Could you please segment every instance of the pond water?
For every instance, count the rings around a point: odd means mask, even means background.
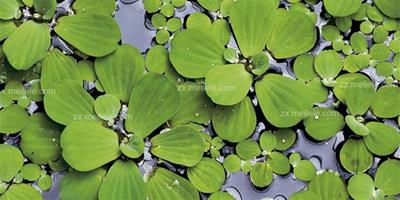
[[[114,17],[120,25],[122,36],[122,43],[134,45],[144,53],[152,46],[156,31],[151,25],[150,20],[143,7],[141,0],[119,0],[117,3],[118,7]],[[281,176],[276,175],[272,184],[265,188],[257,188],[252,185],[248,175],[241,173],[227,174],[227,180],[222,189],[232,194],[238,200],[256,200],[266,198],[270,198],[276,200],[285,200],[293,193],[302,189],[307,185],[304,182],[296,180],[292,174]],[[304,127],[295,127],[297,134],[297,141],[293,147],[285,151],[286,155],[292,152],[299,152],[304,159],[308,159],[312,161],[318,170],[328,169],[340,172],[341,176],[346,179],[351,175],[343,171],[337,160],[339,149],[346,137],[346,130],[337,134],[336,136],[326,141],[318,143],[307,137],[303,131]],[[270,58],[271,69],[282,73],[287,76],[294,76],[291,66],[292,60],[290,59],[278,61]],[[269,130],[269,126],[266,122],[253,92],[250,95],[253,99],[259,121],[257,130],[253,136],[256,139],[263,130]],[[188,14],[199,11],[204,11],[198,6],[188,1],[185,6],[177,9],[176,16],[184,20]],[[50,200],[59,199],[58,183],[62,174],[52,174],[55,181],[54,185],[50,191],[44,193],[45,199]],[[150,169],[156,162],[147,151],[144,156],[144,160],[140,163],[143,174]],[[69,54],[73,52],[57,37],[53,37],[53,46],[59,47]],[[321,3],[314,6],[314,10],[318,15],[317,27],[321,28],[326,22],[323,18],[319,16],[321,12]],[[320,37],[312,53],[317,53],[330,45]],[[375,81],[376,87],[384,80],[378,77],[373,69],[366,69],[363,72],[369,75]],[[166,163],[164,166],[183,175],[185,170],[176,166]],[[58,13],[66,12],[69,7],[69,1],[64,1],[58,9]],[[329,100],[320,106],[328,107],[332,105],[332,93]],[[376,168],[379,158],[376,158],[374,166],[370,170],[372,173]],[[221,154],[226,156],[233,147],[228,146],[226,151]],[[237,48],[233,38],[228,46]],[[399,159],[400,153],[398,150],[394,155]],[[212,127],[208,127],[208,131],[212,134]],[[284,7],[287,3],[282,1]],[[398,128],[395,122],[392,124]]]

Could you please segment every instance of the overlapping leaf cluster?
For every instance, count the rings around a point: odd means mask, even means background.
[[[400,162],[393,154],[399,149],[400,99],[399,77],[400,73],[400,9],[398,0],[375,0],[369,3],[358,0],[287,0],[200,0],[196,1],[176,0],[143,0],[143,6],[150,15],[152,26],[156,30],[155,45],[144,55],[132,45],[120,43],[119,27],[112,17],[117,3],[113,0],[75,0],[69,9],[63,10],[56,1],[28,0],[0,0],[0,61],[1,65],[0,120],[0,132],[3,137],[0,146],[0,200],[17,199],[44,199],[35,184],[44,192],[52,187],[52,173],[63,173],[59,186],[60,199],[200,199],[200,194],[206,194],[209,199],[233,199],[232,195],[222,189],[228,173],[249,173],[251,184],[261,188],[269,186],[275,177],[293,173],[295,178],[308,183],[306,188],[292,195],[288,199],[348,199],[349,194],[353,199],[394,199],[400,192],[398,185]],[[341,166],[352,175],[347,182],[337,172],[327,169],[318,169],[308,158],[292,150],[302,129],[315,142],[328,140],[340,132],[346,138],[338,153]],[[192,13],[184,20],[175,15],[176,8],[198,3],[205,11]],[[288,74],[274,64],[284,59],[293,60],[287,63]],[[267,128],[261,132],[255,128],[261,120]],[[374,159],[382,159],[378,167],[373,166]],[[319,4],[323,9],[319,16],[315,10]],[[54,41],[63,41],[63,48],[56,46]],[[65,54],[65,48],[72,50],[73,54]],[[317,43],[326,44],[325,48],[319,47]]]

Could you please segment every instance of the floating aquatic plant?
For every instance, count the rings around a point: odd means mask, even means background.
[[[49,199],[46,191],[57,189],[59,199],[139,199],[162,200],[191,199],[230,200],[240,197],[227,186],[237,184],[235,176],[248,176],[247,182],[257,190],[273,187],[281,178],[300,183],[302,187],[283,186],[295,190],[284,196],[290,200],[395,199],[400,193],[399,185],[400,105],[400,9],[398,0],[280,0],[145,0],[134,2],[145,9],[145,22],[153,40],[148,49],[138,48],[121,38],[124,34],[113,17],[126,2],[122,0],[77,0],[73,1],[39,0],[0,0],[0,200],[29,199]],[[315,161],[329,156],[319,152],[333,143],[332,165]],[[242,199],[252,199],[248,194],[242,194]],[[264,198],[279,197],[277,193]]]

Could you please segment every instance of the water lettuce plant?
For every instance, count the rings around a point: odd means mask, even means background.
[[[299,183],[301,187],[284,185],[294,190],[283,196],[290,200],[396,199],[400,193],[398,185],[400,133],[400,13],[398,0],[191,0],[141,0],[133,3],[143,8],[146,27],[154,41],[145,49],[123,40],[116,13],[130,2],[110,0],[77,0],[73,1],[39,0],[0,0],[0,200],[29,199],[50,199],[49,192],[58,191],[55,195],[62,200],[113,199],[187,200],[206,199],[215,200],[252,199],[251,195],[231,190],[236,184],[249,184],[265,198],[276,198],[283,195],[269,193],[282,179],[290,184]],[[239,176],[248,177],[241,183],[237,182]],[[325,153],[328,144],[331,152]]]

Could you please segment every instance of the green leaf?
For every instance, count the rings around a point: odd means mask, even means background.
[[[399,2],[398,0],[375,0],[374,3],[379,9],[381,11],[386,15],[392,18],[400,18],[400,10],[399,6],[396,6],[400,3]]]
[[[166,24],[167,30],[171,32],[175,32],[182,28],[182,22],[180,18],[174,18],[176,17],[169,19]]]
[[[311,181],[316,175],[316,169],[314,165],[311,161],[307,160],[302,160],[298,162],[297,162],[295,166],[294,167],[294,175],[295,175],[297,179],[304,181]]]
[[[67,125],[73,121],[78,120],[97,120],[93,107],[94,101],[93,97],[85,91],[78,81],[66,79],[61,81],[54,85],[53,92],[45,95],[44,100],[44,106],[47,114],[51,119],[60,124]]]
[[[38,190],[31,186],[27,184],[21,183],[23,184],[12,184],[5,193],[1,196],[0,197],[1,200],[27,200],[25,199],[34,200],[42,200],[43,198]]]
[[[185,82],[178,87],[179,92],[182,100],[182,104],[178,112],[171,118],[170,123],[173,126],[182,125],[190,122],[194,122],[202,124],[208,124],[211,118],[213,111],[214,106],[209,98],[206,94],[203,86],[197,83],[191,82]]]
[[[313,104],[312,99],[309,95],[309,88],[298,82],[294,80],[280,75],[274,74],[267,74],[261,81],[256,82],[255,87],[256,93],[261,107],[265,117],[269,122],[275,126],[280,127],[288,127],[292,126],[296,124],[306,117],[305,113],[311,108]],[[283,98],[286,101],[282,101]]]
[[[259,139],[259,143],[262,150],[268,152],[270,152],[276,148],[277,144],[277,139],[274,134],[273,134],[270,132],[263,132],[260,137]]]
[[[310,191],[304,190],[302,191],[296,192],[292,194],[289,198],[289,200],[305,200],[303,199],[312,200],[320,200],[317,195]]]
[[[392,159],[394,160],[387,160],[385,161],[379,166],[377,171],[375,175],[375,186],[380,189],[383,190],[386,195],[396,195],[400,193],[400,187],[397,183],[400,178],[400,174],[398,173],[400,168],[400,161],[398,160]]]
[[[153,137],[150,141],[152,145],[151,150],[150,148],[151,153],[160,158],[171,162],[177,164],[183,165],[189,167],[196,165],[201,159],[203,155],[203,141],[196,129],[194,129],[188,126],[181,126],[170,130],[162,134],[159,134]]]
[[[388,125],[382,123],[376,122],[370,122],[366,125],[370,132],[370,134],[364,137],[364,142],[368,149],[374,154],[380,156],[385,156],[390,154],[396,151],[397,148],[399,148],[400,142],[400,138],[399,131],[396,129]]]
[[[143,75],[145,62],[143,57],[138,49],[132,46],[124,44],[120,46],[111,54],[105,57],[97,58],[95,62],[95,70],[98,77],[106,93],[115,95],[118,98],[124,102],[128,101],[132,91],[132,89],[140,80]]]
[[[268,55],[263,52],[260,52],[253,56],[252,55],[251,61],[250,59],[252,70],[250,71],[256,75],[261,75],[265,73],[268,70],[269,66],[269,59]]]
[[[283,151],[288,149],[295,143],[296,139],[296,134],[292,129],[286,128],[284,129],[279,129],[274,132],[277,142],[276,149],[280,151]]]
[[[237,42],[244,57],[248,58],[256,54],[262,50],[270,37],[271,37],[276,20],[275,19],[277,13],[278,1],[243,0],[235,1],[230,9],[230,20],[235,37]]]
[[[323,0],[324,6],[328,13],[335,17],[343,17],[348,16],[357,12],[357,11],[361,5],[362,0]]]
[[[305,54],[298,56],[295,60],[293,67],[294,72],[297,78],[297,79],[302,80],[307,82],[312,80],[316,77],[318,77],[318,74],[315,72],[314,67],[314,63],[315,57],[311,54]]]
[[[328,139],[333,136],[344,128],[345,124],[344,117],[338,112],[334,110],[327,108],[313,108],[308,117],[304,119],[303,123],[305,127],[307,133],[313,138],[317,140],[324,140]]]
[[[142,79],[134,88],[130,98],[126,121],[125,122],[126,129],[130,132],[137,134],[145,138],[152,132],[162,124],[174,116],[178,111],[181,105],[181,98],[175,85],[169,81],[166,77],[156,73],[147,73]]]
[[[217,66],[209,70],[206,76],[205,82],[207,95],[212,99],[212,101],[220,105],[233,105],[238,103],[243,100],[246,96],[251,86],[252,82],[252,75],[246,71],[244,64],[233,64],[227,65]]]
[[[218,10],[219,10],[220,5],[222,0],[198,0],[198,2],[201,6],[210,11],[215,12]]]
[[[59,50],[55,48],[42,59],[41,64],[41,79],[40,84],[44,94],[52,93],[51,92],[56,83],[66,79],[81,81],[78,70],[78,66],[76,62],[73,57],[65,55]]]
[[[94,103],[94,109],[97,115],[98,116],[102,119],[107,121],[112,119],[116,118],[121,108],[121,104],[118,98],[111,94],[107,94],[97,97]]]
[[[189,168],[188,167],[187,174],[189,179],[196,189],[204,193],[212,193],[217,191],[221,188],[225,181],[225,173],[224,169],[221,165],[220,163],[215,160],[208,158],[202,158],[202,160],[193,167]]]
[[[280,11],[277,16],[278,20],[273,21],[277,21],[270,38],[267,44],[267,49],[272,52],[273,56],[278,59],[291,57],[305,53],[311,49],[315,44],[317,36],[317,33],[315,25],[308,16],[304,12],[293,10],[288,10],[284,11]],[[268,32],[268,29],[262,31]],[[254,19],[258,21],[261,19]]]
[[[48,20],[52,19],[55,13],[57,5],[57,1],[55,0],[34,0],[33,3],[34,6],[37,12],[41,14],[43,19]]]
[[[224,160],[223,165],[226,170],[227,171],[233,173],[239,172],[241,168],[241,164],[242,162],[240,158],[237,155],[233,154],[229,154]]]
[[[43,23],[37,23],[31,20],[25,22],[14,31],[8,38],[4,43],[3,50],[5,55],[7,56],[8,60],[13,67],[18,70],[24,70],[28,69],[37,62],[43,58],[46,54],[50,46],[50,34],[48,25]]]
[[[396,86],[392,85],[388,85],[379,88],[374,97],[371,106],[371,108],[374,114],[379,117],[384,118],[392,118],[400,115],[400,88]]]
[[[116,2],[113,0],[104,0],[100,1],[94,0],[77,0],[73,2],[72,7],[76,13],[77,14],[79,15],[84,14],[100,14],[109,15],[113,13],[116,8]]]
[[[186,21],[186,25],[187,29],[195,29],[203,32],[206,33],[210,30],[211,26],[211,19],[205,14],[201,12],[197,12],[190,14],[187,20]]]
[[[215,35],[216,39],[217,37],[221,43],[225,45],[229,43],[231,36],[231,31],[229,23],[226,20],[222,19],[217,19],[212,23],[211,28],[211,33]]]
[[[89,60],[82,60],[78,62],[78,66],[79,78],[80,76],[81,80],[95,82],[97,78],[97,76],[95,72],[94,66],[94,62]]]
[[[150,13],[154,13],[158,11],[162,4],[162,0],[143,0],[143,5],[146,11]]]
[[[273,172],[280,175],[284,175],[290,172],[290,163],[287,157],[283,154],[279,152],[271,152],[271,153],[267,155],[267,165],[272,168]]]
[[[125,143],[126,142],[122,142],[120,145],[120,149],[123,154],[128,157],[134,159],[140,157],[144,152],[145,145],[143,140],[140,136],[134,135],[129,138],[129,140]]]
[[[112,52],[116,49],[121,36],[120,30],[118,24],[111,16],[94,14],[83,14],[85,15],[65,16],[58,19],[58,23],[54,30],[60,37],[70,44],[75,47],[82,52],[88,55],[93,56],[99,57],[104,56]]]
[[[195,187],[187,180],[163,168],[157,168],[153,173],[147,182],[149,194],[149,200],[160,200],[158,199],[167,200],[175,200],[179,199],[192,200],[199,200],[200,198],[198,193]]]
[[[147,189],[144,181],[137,165],[132,161],[127,161],[117,160],[111,167],[107,173],[106,177],[101,185],[99,192],[99,200],[109,200],[130,199],[145,200],[147,197]]]
[[[19,150],[19,149],[13,146],[6,144],[0,144],[0,182],[2,181],[7,182],[11,181],[14,177],[20,170],[23,166],[24,160],[24,158],[22,154]]]
[[[335,172],[324,172],[320,174],[319,174],[310,182],[308,186],[308,190],[315,194],[317,198],[317,199],[332,200],[344,200],[348,199],[347,190],[346,192],[346,187],[339,175]]]
[[[38,185],[41,190],[46,191],[50,190],[50,189],[52,186],[53,182],[52,177],[48,175],[45,175],[43,176],[37,181]]]
[[[367,136],[369,133],[369,129],[362,123],[358,121],[355,117],[351,115],[347,115],[345,119],[347,125],[355,134],[363,136]]]
[[[98,200],[98,192],[101,184],[102,184],[104,176],[106,175],[106,170],[99,168],[88,172],[80,172],[74,171],[70,172],[61,178],[59,185],[60,199],[67,200]]]
[[[23,129],[28,122],[29,118],[29,116],[27,113],[25,109],[15,104],[8,106],[0,111],[0,122],[1,120],[0,127],[0,134],[13,134],[17,133]]]
[[[147,69],[151,72],[163,73],[167,71],[170,66],[170,62],[169,60],[168,53],[167,49],[163,46],[159,45],[155,45],[157,46],[154,46],[147,52],[146,57],[146,65]]]
[[[5,39],[14,32],[17,28],[17,27],[13,21],[6,21],[0,20],[0,41]]]
[[[350,139],[345,142],[345,143],[341,149],[339,155],[340,161],[344,168],[348,171],[354,174],[359,173],[365,172],[367,170],[372,166],[373,160],[373,156],[368,150],[365,145],[363,141],[358,139]]]
[[[197,30],[192,29],[188,29],[181,32],[175,34],[173,39],[171,43],[170,58],[171,62],[178,73],[185,77],[190,78],[201,78],[205,77],[208,71],[215,66],[224,64],[223,54],[224,50],[223,44],[222,44],[215,38],[210,34]]]
[[[257,162],[251,170],[250,173],[251,182],[256,186],[259,187],[263,187],[267,186],[272,183],[273,177],[273,172],[270,166],[263,162]]]
[[[119,157],[120,151],[118,141],[118,136],[115,132],[105,128],[96,122],[84,121],[74,121],[65,128],[61,136],[61,142],[62,154],[65,161],[75,169],[79,171],[89,171],[97,168]]]
[[[253,132],[256,126],[256,115],[251,99],[247,97],[239,103],[233,106],[217,106],[214,110],[212,117],[212,123],[215,130],[218,135],[225,140],[232,142],[239,142],[249,137]]]
[[[61,151],[59,143],[59,140],[62,129],[60,126],[54,123],[43,113],[36,113],[31,116],[28,123],[22,131],[21,134],[20,148],[26,157],[33,162],[39,164],[46,164],[51,161],[54,161],[59,158]]]
[[[339,73],[341,70],[343,66],[343,62],[340,56],[336,51],[332,50],[325,50],[316,56],[314,64],[315,64],[315,69],[318,74],[324,79],[332,79],[336,77]]]
[[[374,86],[371,80],[367,76],[360,74],[352,73],[348,73],[338,77],[335,84],[334,89],[334,93],[339,100],[345,104],[346,104],[349,110],[352,115],[363,115],[368,109],[373,99],[375,92]]]
[[[25,164],[22,169],[21,168],[20,174],[23,178],[24,179],[28,181],[37,181],[39,178],[41,174],[41,170],[42,170],[40,166],[36,164],[30,163],[29,164]]]
[[[352,198],[357,199],[371,199],[374,195],[375,191],[375,187],[374,182],[370,176],[366,174],[362,173],[358,174],[356,174],[352,176],[349,180],[348,186],[347,188],[349,193]]]
[[[217,191],[219,192],[215,192],[211,194],[208,198],[208,200],[235,200],[235,198],[227,192],[223,192]]]
[[[259,144],[253,140],[252,139],[248,139],[240,142],[236,145],[236,152],[238,156],[244,160],[249,160],[253,159],[261,154],[261,150]]]
[[[12,19],[16,16],[18,11],[19,11],[19,5],[17,1],[18,0],[0,0],[0,5],[2,5],[0,8],[0,19],[4,20],[8,20]]]

